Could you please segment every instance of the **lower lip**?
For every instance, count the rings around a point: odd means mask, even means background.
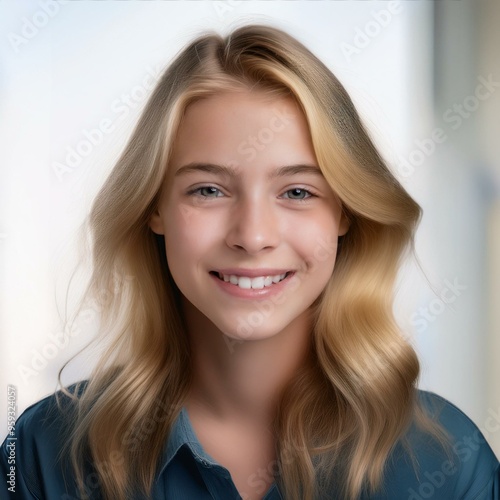
[[[224,292],[239,298],[254,299],[266,298],[275,294],[282,292],[288,284],[290,280],[296,273],[292,272],[281,281],[277,283],[273,283],[271,286],[260,289],[243,289],[238,286],[220,279],[211,273],[210,275]]]

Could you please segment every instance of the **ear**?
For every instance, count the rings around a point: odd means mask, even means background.
[[[150,218],[148,224],[152,231],[157,234],[162,235],[164,234],[164,231],[162,217],[158,209],[155,209],[154,213],[153,214]]]
[[[344,236],[347,232],[349,229],[350,225],[350,221],[344,210],[342,210],[339,226],[338,236]]]

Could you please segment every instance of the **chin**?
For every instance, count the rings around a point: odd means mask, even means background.
[[[254,324],[251,321],[251,317],[249,321],[240,319],[236,322],[230,325],[220,325],[219,329],[224,335],[234,341],[240,342],[262,340],[270,338],[279,335],[279,333],[286,329],[287,325],[271,325],[268,318],[265,318],[259,325],[258,316],[256,316]]]

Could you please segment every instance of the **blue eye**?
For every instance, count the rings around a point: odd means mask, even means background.
[[[310,197],[314,195],[307,190],[302,188],[292,188],[284,193],[289,195],[284,197],[286,198],[296,200],[302,200]]]
[[[219,197],[223,194],[222,193],[218,188],[211,186],[203,186],[192,190],[187,194],[197,194],[203,197],[208,198],[212,198]]]

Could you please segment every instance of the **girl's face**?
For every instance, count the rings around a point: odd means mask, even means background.
[[[149,222],[153,231],[164,235],[168,265],[174,280],[185,298],[224,334],[233,339],[250,340],[269,338],[302,320],[327,283],[334,268],[338,236],[346,232],[348,226],[341,213],[341,207],[318,167],[305,118],[295,101],[290,98],[271,99],[261,92],[225,93],[197,101],[188,106],[176,139],[164,191],[157,209]]]

